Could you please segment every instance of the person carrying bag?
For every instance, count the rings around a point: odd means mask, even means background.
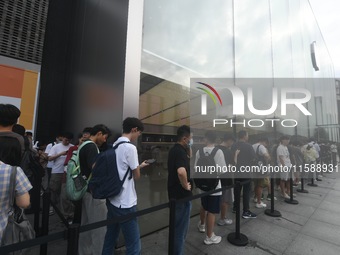
[[[12,244],[35,238],[35,232],[32,226],[24,213],[24,209],[20,208],[14,203],[15,197],[15,187],[17,171],[17,167],[13,167],[11,172],[10,179],[9,192],[10,210],[8,216],[8,222],[6,227],[4,230],[1,241],[1,246],[9,245]],[[12,254],[28,254],[28,248],[14,253]]]

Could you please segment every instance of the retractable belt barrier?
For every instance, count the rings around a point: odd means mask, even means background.
[[[137,217],[152,213],[166,208],[170,208],[169,241],[169,254],[174,254],[174,237],[175,229],[174,220],[176,216],[175,213],[176,204],[190,201],[228,189],[235,188],[237,193],[236,199],[238,200],[238,209],[236,221],[236,233],[230,233],[233,234],[234,238],[239,244],[238,239],[244,241],[246,237],[248,243],[248,238],[242,234],[240,234],[240,204],[239,206],[240,198],[240,186],[250,182],[250,180],[242,182],[238,182],[235,184],[200,194],[198,194],[179,200],[171,200],[170,202],[162,204],[126,215],[117,217],[109,220],[105,220],[82,226],[78,224],[70,224],[72,225],[64,224],[69,227],[66,230],[47,235],[48,229],[48,212],[43,218],[42,235],[44,235],[31,240],[29,240],[18,243],[0,247],[0,254],[8,254],[8,253],[36,246],[41,245],[40,254],[46,254],[47,250],[47,243],[63,239],[68,241],[67,254],[73,255],[78,253],[78,249],[79,233],[85,232],[112,224],[125,221]],[[44,194],[43,199],[45,202],[42,209],[46,212],[50,205],[46,201],[50,202],[50,193],[48,190]],[[61,212],[56,207],[52,205],[57,212],[58,216],[62,216]],[[228,240],[230,239],[228,235]],[[235,243],[231,242],[236,245]]]

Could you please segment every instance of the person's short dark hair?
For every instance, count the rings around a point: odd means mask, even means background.
[[[238,139],[242,139],[243,138],[247,135],[247,131],[243,130],[240,130],[238,133]]]
[[[279,140],[281,142],[284,140],[290,140],[290,137],[285,135],[284,135],[280,137]]]
[[[85,127],[82,132],[83,133],[87,133],[91,134],[91,132],[93,128],[91,127]]]
[[[190,129],[190,127],[186,125],[184,125],[180,126],[177,130],[177,141],[179,141],[184,137],[189,137],[191,132]]]
[[[233,135],[229,133],[225,133],[222,139],[222,140],[226,142],[227,141],[231,140],[235,142],[235,139]]]
[[[33,133],[31,131],[27,131],[25,132],[26,136],[33,136]]]
[[[25,136],[25,131],[26,131],[25,127],[19,124],[14,124],[13,128],[12,126],[12,131],[20,135]]]
[[[71,140],[73,139],[73,133],[69,132],[64,132],[62,136],[63,137],[68,139]]]
[[[260,142],[262,142],[269,143],[269,139],[268,138],[263,136],[264,137],[261,137],[257,140]]]
[[[20,117],[21,113],[19,109],[15,106],[10,104],[0,104],[0,125],[6,127],[16,124],[19,117]]]
[[[217,136],[216,137],[216,132],[210,130],[205,133],[205,137],[207,140],[207,141],[211,143],[215,143]]]
[[[90,134],[91,136],[95,136],[97,133],[102,132],[103,135],[106,135],[106,133],[109,137],[111,134],[111,133],[108,127],[102,124],[98,124],[94,126],[91,130]]]
[[[293,140],[295,141],[291,142],[292,145],[297,146],[302,146],[302,142],[298,140]]]
[[[20,166],[21,160],[21,152],[22,150],[21,145],[18,139],[14,137],[2,136],[0,136],[0,160],[3,162],[12,166]]]
[[[130,133],[133,128],[137,128],[138,131],[144,131],[144,126],[142,122],[138,118],[132,117],[127,117],[123,122],[122,126],[123,128],[123,133],[127,134]]]

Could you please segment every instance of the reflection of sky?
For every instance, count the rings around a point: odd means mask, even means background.
[[[162,0],[145,0],[143,44],[142,71],[189,86],[188,77],[233,77],[234,72],[233,47],[232,0],[215,0],[211,1],[199,0],[174,0],[170,1]],[[328,54],[307,0],[295,1],[269,1],[261,0],[257,1],[249,0],[235,1],[235,59],[236,77],[272,77],[272,73],[276,77],[332,77],[333,75]],[[319,52],[318,63],[322,66],[317,74],[311,66],[309,45],[313,40],[317,41]]]

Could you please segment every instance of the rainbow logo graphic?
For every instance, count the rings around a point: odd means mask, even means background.
[[[201,113],[202,115],[206,115],[207,113],[207,95],[211,98],[215,105],[217,105],[217,101],[218,100],[220,105],[222,106],[222,101],[220,96],[216,90],[210,85],[202,82],[197,82],[197,83],[202,85],[205,87],[197,87],[197,89],[199,89],[205,92],[206,94],[202,94],[201,99]],[[217,98],[217,100],[215,99]]]

